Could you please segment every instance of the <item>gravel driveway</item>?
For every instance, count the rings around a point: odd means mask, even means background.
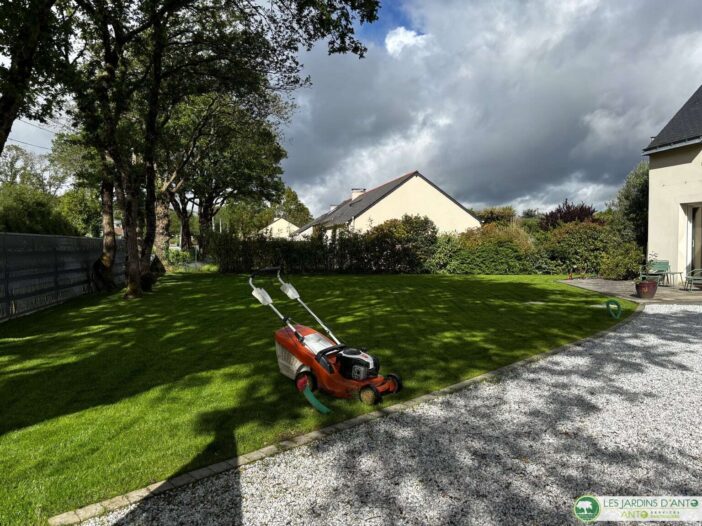
[[[648,305],[640,316],[601,339],[513,370],[494,383],[483,382],[463,390],[244,467],[243,472],[227,472],[93,520],[89,524],[340,524],[482,524],[577,524],[571,513],[574,498],[586,493],[605,495],[702,495],[702,337],[702,306]]]

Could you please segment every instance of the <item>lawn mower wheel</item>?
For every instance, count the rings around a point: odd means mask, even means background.
[[[372,384],[368,384],[360,389],[358,395],[361,402],[367,405],[375,405],[381,401],[381,396],[376,387]]]
[[[401,379],[399,375],[396,375],[391,373],[384,376],[389,379],[390,379],[394,382],[396,387],[393,391],[393,393],[399,393],[403,388],[403,384]]]

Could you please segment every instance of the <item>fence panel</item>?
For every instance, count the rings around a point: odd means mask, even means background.
[[[96,238],[26,234],[0,233],[0,321],[32,312],[57,304],[74,297],[93,292],[91,277],[92,266],[102,252],[102,239]],[[124,261],[123,242],[118,242],[117,256],[114,271],[114,275],[118,282],[124,282]]]

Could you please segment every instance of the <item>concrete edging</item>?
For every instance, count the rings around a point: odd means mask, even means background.
[[[408,409],[414,406],[464,389],[480,382],[493,381],[514,370],[542,360],[553,355],[578,348],[585,343],[602,338],[614,329],[619,328],[631,322],[643,312],[646,304],[638,304],[637,308],[629,317],[613,326],[582,339],[529,357],[494,370],[404,402],[355,417],[260,449],[249,453],[164,480],[134,491],[51,517],[48,522],[50,526],[58,526],[73,525],[157,495],[165,492],[229,470],[238,469],[246,465],[296,447],[302,446],[338,432],[360,425],[364,423]]]

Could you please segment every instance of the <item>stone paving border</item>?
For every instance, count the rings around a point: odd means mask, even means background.
[[[284,451],[310,443],[340,431],[348,429],[376,419],[402,411],[416,405],[459,391],[479,382],[490,381],[499,381],[500,377],[514,370],[556,354],[570,350],[575,350],[585,343],[602,338],[614,329],[618,329],[632,321],[644,310],[644,304],[639,304],[636,309],[629,317],[617,324],[580,340],[540,353],[500,368],[401,403],[358,416],[321,429],[267,446],[261,449],[161,481],[140,489],[52,517],[48,521],[50,526],[63,526],[76,524],[131,504],[135,504],[146,498],[158,495],[165,492],[229,470],[233,470]]]

